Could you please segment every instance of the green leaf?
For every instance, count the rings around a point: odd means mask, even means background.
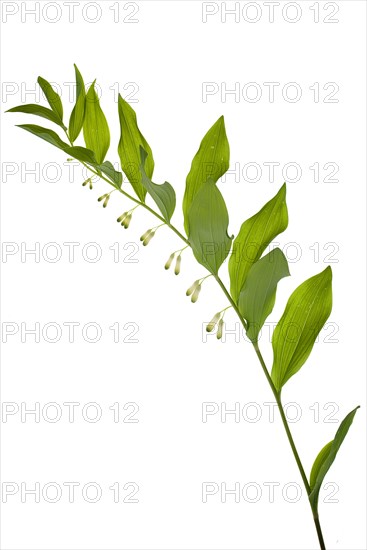
[[[116,188],[120,188],[122,183],[122,174],[114,169],[113,165],[109,161],[99,164],[96,159],[94,151],[80,146],[72,146],[62,141],[58,135],[54,131],[35,125],[19,125],[17,126],[31,133],[57,147],[62,150],[71,157],[75,158],[81,162],[84,162],[94,167],[98,171],[103,173],[111,179]]]
[[[140,153],[141,146],[147,154],[144,167],[147,178],[151,179],[153,174],[154,166],[154,161],[151,148],[140,131],[137,122],[136,114],[132,107],[119,94],[118,101],[118,110],[120,123],[121,133],[118,149],[122,169],[129,181],[138,197],[141,202],[145,201],[147,190],[142,183],[142,173],[140,169],[141,160]]]
[[[246,320],[248,324],[247,329],[247,335],[252,342],[256,342],[260,331],[266,319],[272,311],[274,306],[276,296],[277,284],[281,279],[290,275],[287,261],[283,253],[279,248],[276,248],[252,265],[243,288],[239,297],[239,309],[241,314]]]
[[[215,183],[228,170],[230,153],[225,127],[224,118],[222,115],[209,130],[202,140],[199,148],[192,162],[190,171],[187,177],[183,204],[184,224],[187,235],[189,234],[189,222],[188,215],[190,207],[197,193],[210,177]]]
[[[273,239],[287,228],[288,222],[288,215],[286,203],[286,185],[284,184],[276,195],[258,212],[242,224],[238,235],[234,240],[232,252],[229,261],[230,289],[233,300],[237,303],[240,294],[252,265],[260,258],[265,249]]]
[[[312,508],[317,513],[319,493],[324,479],[334,461],[339,450],[345,438],[354,419],[358,406],[347,415],[340,425],[333,440],[326,445],[320,452],[316,458],[311,471],[310,478],[310,485],[311,491],[309,498]]]
[[[99,99],[95,89],[95,80],[90,87],[86,96],[85,107],[85,113],[83,125],[83,131],[85,143],[88,149],[92,150],[95,154],[97,163],[101,164],[103,161],[106,155],[110,145],[110,132],[106,118],[100,106]]]
[[[55,146],[64,151],[65,151],[70,147],[67,143],[63,142],[57,134],[52,130],[35,125],[29,124],[24,125],[19,125],[17,126],[33,134]]]
[[[198,262],[208,269],[212,274],[217,275],[219,269],[229,253],[231,245],[231,239],[228,235],[228,225],[229,221],[228,214],[225,202],[221,194],[214,181],[210,177],[196,195],[192,203],[188,213],[190,232],[188,238],[193,250],[194,255]]]
[[[92,150],[79,146],[70,146],[65,149],[65,152],[69,155],[82,162],[87,163],[93,165],[93,166],[98,164],[94,153]]]
[[[96,158],[94,152],[89,149],[79,146],[75,146],[71,147],[67,147],[65,150],[66,153],[80,161],[88,164],[95,168],[99,172],[103,173],[112,181],[116,188],[120,188],[122,183],[122,173],[117,171],[114,167],[111,162],[107,161],[101,164],[97,163]]]
[[[85,105],[86,97],[84,81],[82,76],[76,65],[74,63],[76,82],[76,100],[75,105],[72,111],[69,122],[69,136],[71,141],[74,142],[78,137],[83,126],[85,111]]]
[[[162,184],[156,184],[152,182],[150,178],[147,177],[144,167],[148,156],[146,151],[140,146],[141,162],[140,168],[142,177],[141,182],[155,202],[167,223],[169,223],[175,209],[176,203],[176,197],[174,189],[167,181]]]
[[[65,130],[65,127],[56,114],[52,110],[42,106],[35,104],[26,104],[28,105],[23,105],[15,107],[5,112],[18,112],[32,114],[39,116],[48,120],[60,126]]]
[[[37,81],[43,92],[52,110],[56,115],[62,124],[63,118],[63,108],[61,99],[57,92],[53,88],[50,83],[41,77],[38,77]]]
[[[310,475],[310,485],[311,491],[315,486],[316,480],[319,473],[322,465],[330,454],[330,451],[333,444],[333,440],[332,440],[323,447],[317,456],[312,467]]]
[[[111,179],[117,188],[121,188],[123,178],[122,173],[116,170],[110,161],[105,161],[105,162],[96,166],[97,168],[109,178]]]
[[[330,314],[332,307],[332,270],[328,266],[325,270],[302,283],[292,294],[289,299],[284,312],[274,331],[272,340],[274,359],[271,376],[275,386],[279,392],[284,384],[302,367],[310,354],[318,334],[324,325]]]

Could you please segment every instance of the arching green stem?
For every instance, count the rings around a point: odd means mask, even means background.
[[[272,380],[261,353],[257,341],[253,345],[263,371],[275,398],[286,434],[306,490],[307,496],[310,494],[310,488],[308,480],[291,433],[283,407],[280,395],[277,391]],[[187,245],[183,248],[190,247],[190,242],[179,230],[170,223],[166,222],[162,216],[147,205],[129,194],[120,187],[118,191],[138,205],[143,207],[162,222],[162,225],[166,225]],[[216,281],[230,303],[228,307],[232,307],[236,313],[241,323],[245,330],[248,328],[245,320],[242,316],[237,306],[226,287],[218,275],[213,275]],[[313,514],[313,517],[318,537],[321,550],[326,550],[322,532],[318,515]],[[104,176],[98,173],[92,168],[85,163],[81,162],[84,166],[94,174],[109,184],[115,185]]]

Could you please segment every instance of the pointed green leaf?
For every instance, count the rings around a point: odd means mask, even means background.
[[[265,249],[273,239],[287,228],[288,222],[288,215],[286,203],[286,185],[284,184],[276,195],[258,212],[242,224],[238,235],[234,240],[232,252],[229,261],[230,289],[233,300],[237,303],[240,294],[252,265],[260,258]]]
[[[316,480],[322,466],[325,461],[329,455],[331,448],[333,444],[333,439],[323,447],[317,456],[312,467],[310,475],[310,487],[311,491],[315,486]]]
[[[99,172],[104,174],[112,181],[116,188],[120,188],[122,183],[122,173],[116,170],[113,165],[110,161],[106,161],[100,165],[97,161],[94,152],[89,149],[79,146],[74,146],[72,147],[68,147],[65,151],[67,154],[75,158],[80,161],[88,164],[95,168]]]
[[[95,80],[90,87],[86,96],[85,107],[85,112],[83,126],[83,131],[86,147],[94,152],[97,161],[100,165],[102,163],[106,155],[110,145],[110,132],[106,118],[100,106],[99,99],[95,89]]]
[[[15,107],[5,112],[18,112],[32,114],[39,116],[48,120],[60,126],[65,130],[65,127],[53,110],[36,104],[26,104],[28,105],[23,105]]]
[[[82,162],[87,163],[93,165],[93,166],[98,164],[96,160],[96,158],[94,152],[89,149],[79,146],[69,146],[65,151],[67,154]]]
[[[37,81],[43,92],[52,110],[57,116],[61,124],[63,120],[63,108],[61,99],[57,92],[53,88],[50,83],[41,77],[38,77]]]
[[[184,223],[187,236],[189,233],[189,229],[188,212],[195,196],[208,179],[209,177],[215,182],[228,170],[230,153],[225,127],[224,118],[222,115],[209,130],[202,140],[199,148],[192,162],[191,168],[186,180],[186,187],[183,202]]]
[[[216,275],[220,267],[228,255],[231,247],[231,239],[228,235],[228,225],[229,221],[228,214],[225,202],[221,194],[214,181],[210,177],[196,195],[192,203],[188,213],[190,232],[188,238],[193,250],[194,255],[198,262],[208,269],[212,274]]]
[[[61,140],[59,136],[52,130],[35,125],[29,124],[24,125],[19,125],[17,126],[31,133],[48,142],[62,150],[65,151],[69,148],[69,145]]]
[[[73,142],[77,139],[83,126],[85,111],[85,105],[86,97],[84,81],[82,76],[76,65],[74,63],[76,82],[76,100],[75,105],[72,111],[69,122],[69,136],[71,141]]]
[[[354,419],[358,406],[347,415],[340,425],[333,440],[326,445],[320,452],[316,458],[311,471],[310,478],[310,485],[311,491],[309,498],[312,508],[317,513],[319,493],[324,479],[331,466],[334,461],[339,450],[345,438]]]
[[[104,163],[97,165],[97,168],[109,178],[114,184],[117,188],[120,188],[122,184],[122,180],[123,178],[122,173],[116,170],[113,165],[110,161],[105,161]]]
[[[118,149],[122,169],[140,200],[144,203],[147,190],[142,184],[142,174],[140,168],[141,161],[140,154],[140,146],[146,151],[147,155],[145,162],[144,168],[147,178],[151,179],[153,174],[154,166],[154,162],[151,149],[138,127],[136,114],[132,107],[119,94],[118,101],[118,106],[121,134]]]
[[[248,324],[247,329],[247,335],[251,341],[256,342],[260,331],[266,319],[272,311],[274,306],[276,296],[277,284],[281,279],[290,275],[287,261],[283,253],[279,248],[276,248],[252,265],[243,288],[241,291],[238,304],[241,315],[245,318]]]
[[[117,189],[121,187],[122,179],[122,174],[114,169],[113,165],[109,161],[99,164],[96,159],[95,154],[92,150],[79,146],[72,146],[62,141],[58,135],[54,131],[35,125],[19,125],[17,126],[37,136],[62,150],[71,157],[88,164],[94,167],[99,172],[101,172],[108,176]]]
[[[105,161],[104,163],[100,164],[97,163],[96,158],[94,152],[86,148],[79,146],[74,146],[72,147],[67,147],[65,150],[66,153],[71,156],[80,161],[88,164],[95,168],[99,172],[105,174],[113,183],[117,187],[115,188],[120,188],[122,183],[122,173],[116,170],[113,165],[110,161]]]
[[[302,283],[292,294],[289,299],[284,312],[274,331],[272,342],[274,359],[271,376],[277,390],[280,391],[282,387],[303,365],[310,354],[317,337],[329,316],[332,308],[332,270],[328,266],[325,270]]]
[[[167,181],[162,184],[155,184],[147,176],[144,168],[146,161],[148,155],[144,149],[140,146],[141,162],[140,168],[142,177],[141,182],[146,189],[157,205],[165,221],[169,223],[175,209],[176,201],[176,197],[174,189]]]

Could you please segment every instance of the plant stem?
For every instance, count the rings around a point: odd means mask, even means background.
[[[253,342],[253,346],[267,380],[270,386],[278,406],[283,425],[296,462],[306,490],[307,496],[309,496],[311,489],[300,458],[290,430],[281,400],[280,394],[275,387],[264,360],[263,358],[257,342]],[[215,278],[237,314],[244,328],[246,329],[246,323],[241,314],[237,306],[232,299],[224,284],[217,275]],[[320,550],[326,550],[320,523],[317,512],[314,512],[311,507],[313,513],[313,517],[320,545]]]
[[[310,487],[301,461],[296,447],[287,421],[281,401],[280,395],[277,391],[272,380],[264,361],[257,342],[253,343],[254,348],[272,391],[276,400],[282,420],[287,436],[289,442],[295,459],[303,481],[307,494],[308,496],[310,493]]]
[[[288,424],[281,400],[280,394],[277,390],[268,371],[257,342],[253,342],[253,346],[267,380],[275,398],[286,434],[301,476],[308,497],[311,491],[309,483],[295,444]],[[189,240],[176,228],[170,223],[165,220],[162,216],[147,205],[120,188],[117,189],[125,196],[148,211],[170,228],[181,240],[185,242],[187,246],[191,246]],[[245,320],[242,316],[237,306],[226,287],[218,275],[213,275],[216,281],[220,287],[236,313],[241,323],[245,330],[248,328]],[[311,506],[311,508],[321,550],[326,550],[318,514],[317,511],[313,511]],[[83,162],[81,162],[87,169],[111,185],[115,184]]]
[[[314,520],[317,533],[321,550],[326,550],[326,547],[324,541],[320,523],[318,515],[316,515],[315,517],[314,515]]]
[[[167,222],[161,215],[156,212],[146,204],[140,201],[119,187],[117,190],[122,194],[134,202],[138,205],[144,208],[160,220],[163,224],[168,226],[171,230],[175,232],[178,237],[185,242],[187,246],[191,246],[189,242],[172,224]],[[106,182],[111,185],[113,183],[102,175],[98,173],[89,166],[83,162],[80,163],[83,165],[94,174]]]

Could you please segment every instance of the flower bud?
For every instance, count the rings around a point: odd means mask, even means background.
[[[92,190],[93,189],[92,180],[89,180],[89,189]]]
[[[107,196],[107,194],[105,194],[101,196],[97,199],[98,201],[99,202],[100,202],[106,198]]]
[[[132,219],[132,213],[130,212],[126,217],[122,223],[123,226],[126,230],[129,227],[131,219]]]
[[[110,198],[110,194],[107,194],[104,201],[103,206],[103,208],[106,208],[108,204]]]
[[[150,230],[149,234],[146,237],[143,241],[143,246],[147,246],[150,241],[154,236],[155,234],[155,230]]]
[[[176,258],[176,263],[174,271],[175,275],[178,275],[180,273],[181,263],[181,255],[178,255],[177,260]]]
[[[87,184],[91,182],[90,178],[89,178],[83,182],[82,185],[82,186],[86,186]]]
[[[144,241],[150,234],[152,230],[150,229],[149,229],[140,237],[140,241]]]
[[[186,294],[186,296],[188,296],[192,295],[199,283],[199,280],[197,280],[187,289]]]
[[[198,284],[195,289],[191,297],[191,302],[194,303],[196,302],[199,296],[201,289],[201,284]]]
[[[212,332],[214,329],[220,318],[221,314],[221,312],[217,313],[216,313],[212,319],[208,324],[206,328],[207,333],[208,332]]]
[[[117,218],[117,222],[120,223],[124,220],[128,213],[126,212],[125,212]]]
[[[175,253],[172,253],[169,257],[164,267],[167,271],[170,267],[172,263],[175,256]]]
[[[216,336],[219,341],[222,338],[224,322],[221,318],[218,324],[218,328]]]

